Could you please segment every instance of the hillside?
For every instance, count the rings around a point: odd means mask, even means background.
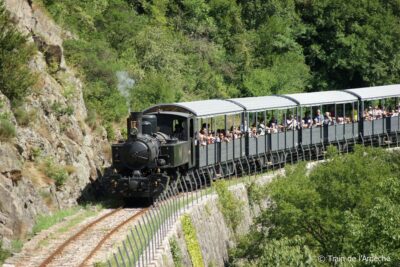
[[[55,24],[45,11],[26,0],[4,1],[7,12],[1,7],[0,14],[0,86],[0,242],[9,249],[12,240],[23,239],[29,234],[39,214],[45,214],[77,204],[77,199],[81,196],[91,180],[95,180],[103,167],[109,164],[109,145],[105,130],[100,126],[88,125],[88,116],[83,97],[83,85],[77,74],[67,64],[64,57],[63,38],[73,35]]]

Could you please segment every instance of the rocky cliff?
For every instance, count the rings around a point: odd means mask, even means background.
[[[5,0],[5,7],[11,14],[13,20],[21,31],[29,37],[29,41],[35,44],[37,48],[37,54],[30,64],[31,69],[38,74],[39,79],[37,84],[20,109],[26,114],[28,119],[22,124],[17,122],[16,118],[11,109],[9,101],[0,91],[0,114],[6,115],[16,128],[16,137],[11,140],[0,140],[0,240],[3,239],[3,245],[9,246],[10,240],[22,238],[30,231],[38,214],[49,213],[55,209],[63,208],[76,204],[78,199],[91,180],[96,179],[103,167],[109,165],[109,144],[107,140],[106,133],[102,127],[98,127],[94,130],[86,124],[87,112],[83,98],[83,84],[74,71],[66,64],[63,53],[63,39],[68,38],[75,38],[72,34],[59,28],[41,7],[29,0]],[[68,176],[63,183],[57,185],[49,173],[51,168],[65,172]]]

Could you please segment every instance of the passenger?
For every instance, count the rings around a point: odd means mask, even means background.
[[[215,140],[214,133],[213,135],[212,131],[208,137],[208,141],[207,139],[208,143],[209,144],[214,144]]]
[[[257,128],[256,127],[252,127],[252,129],[250,133],[250,137],[254,137],[254,138],[258,136],[257,133]]]
[[[335,123],[334,119],[331,117],[330,112],[325,112],[325,114],[323,124],[326,125],[334,125]]]
[[[261,135],[265,135],[265,129],[266,131],[265,127],[266,128],[263,120],[259,123],[258,128],[258,134]]]
[[[235,129],[235,133],[238,139],[240,139],[242,137],[242,133],[240,129],[240,126],[239,126]]]
[[[232,135],[230,131],[228,129],[225,134],[224,142],[225,141],[226,142],[230,142],[232,139]]]
[[[365,109],[363,113],[363,117],[365,121],[369,121],[372,120],[371,117],[370,113],[368,109]]]
[[[219,132],[218,136],[216,138],[215,142],[219,143],[224,141],[224,134],[221,132]]]
[[[207,144],[207,137],[205,133],[205,131],[203,128],[199,133],[197,138],[200,145],[202,146],[206,146]]]
[[[314,120],[316,126],[322,126],[324,120],[324,116],[321,113],[320,109],[318,109],[315,117]]]
[[[275,117],[273,115],[272,117],[268,123],[268,127],[270,128],[274,128],[271,126],[275,125],[279,124],[278,123]]]
[[[207,135],[208,135],[208,134],[210,130],[210,124],[203,123],[202,126],[202,128],[200,129],[204,130]]]
[[[302,122],[303,128],[311,128],[313,123],[312,119],[309,112],[306,112],[304,118],[303,117]]]
[[[239,129],[242,133],[246,133],[248,130],[248,125],[247,120],[244,120],[244,124],[243,122],[240,126],[240,129]]]
[[[297,119],[296,121],[293,117],[293,115],[289,115],[289,118],[286,119],[286,123],[285,128],[286,126],[287,130],[294,130],[297,126]]]

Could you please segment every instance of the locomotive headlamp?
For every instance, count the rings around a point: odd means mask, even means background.
[[[133,136],[137,136],[139,132],[138,128],[137,127],[137,121],[131,121],[131,125],[130,134]]]
[[[131,128],[130,133],[131,135],[136,136],[138,135],[138,130],[135,126],[135,128]]]

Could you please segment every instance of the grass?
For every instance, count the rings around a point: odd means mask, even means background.
[[[94,209],[89,209],[85,208],[84,212],[80,214],[74,218],[69,221],[66,225],[58,229],[57,232],[62,233],[64,233],[68,231],[81,222],[87,218],[94,216],[99,213],[99,211],[102,209],[97,207]]]
[[[7,141],[15,137],[16,135],[16,131],[15,127],[10,121],[3,118],[0,118],[0,139],[6,140]]]
[[[58,234],[62,234],[67,232],[86,219],[90,217],[94,216],[99,213],[102,209],[103,208],[101,205],[93,206],[82,207],[74,213],[67,217],[73,216],[83,209],[85,210],[81,213],[72,218],[63,226],[58,229],[53,233],[48,236],[44,239],[39,242],[38,246],[41,247],[46,247],[49,243],[50,245],[50,240],[54,239]],[[59,221],[61,221],[65,218],[64,216],[64,218]]]
[[[30,124],[35,122],[37,117],[37,112],[34,110],[32,110],[28,111],[20,107],[20,108],[15,109],[14,114],[15,117],[19,126],[26,127],[30,125]]]
[[[2,244],[2,240],[0,240],[0,264],[3,264],[6,259],[11,256],[11,252],[8,250],[3,248]]]
[[[77,206],[75,207],[71,207],[73,208],[59,210],[50,215],[39,215],[33,228],[32,229],[32,234],[36,235],[37,234],[44,230],[48,229],[54,225],[61,222],[64,218],[71,216],[77,213],[81,208],[82,207]]]

